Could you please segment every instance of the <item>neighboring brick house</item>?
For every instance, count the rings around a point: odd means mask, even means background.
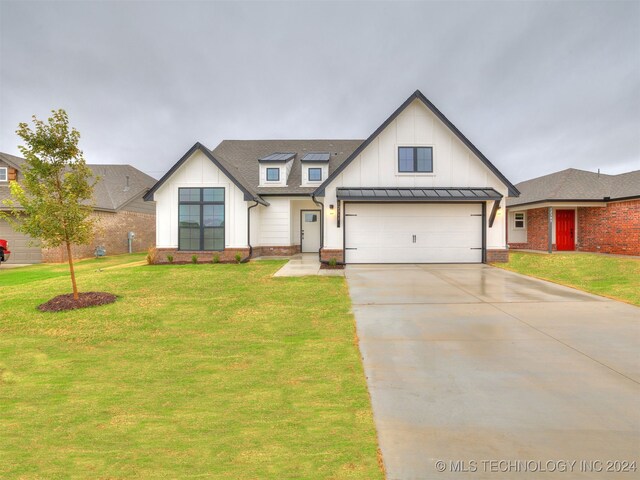
[[[511,249],[527,249],[545,251],[577,251],[632,255],[640,255],[640,170],[617,175],[609,175],[574,169],[569,169],[516,184],[521,193],[519,198],[509,198],[507,202],[508,222],[508,244]]]
[[[132,245],[133,252],[142,252],[155,244],[155,205],[144,201],[143,196],[157,181],[130,165],[111,165],[89,164],[94,175],[101,178],[94,188],[94,215],[97,220],[94,240],[89,245],[73,247],[73,258],[84,258],[93,256],[97,246],[105,246],[107,255],[128,253],[128,232],[133,231],[135,235]],[[8,222],[0,219],[0,238],[8,240],[11,253],[10,263],[66,262],[66,252],[64,248],[42,249],[29,237],[14,230]],[[9,196],[9,182],[20,181],[24,159],[0,152],[0,210],[9,210],[1,201]]]

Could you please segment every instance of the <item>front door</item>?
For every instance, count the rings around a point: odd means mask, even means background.
[[[573,251],[575,248],[575,210],[556,210],[556,247],[558,251]]]
[[[301,210],[301,230],[300,234],[301,238],[301,249],[302,253],[313,252],[317,253],[320,248],[320,210]]]

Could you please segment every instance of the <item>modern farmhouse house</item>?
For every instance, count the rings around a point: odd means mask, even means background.
[[[508,235],[509,246],[514,249],[527,249],[545,251],[577,251],[632,255],[640,255],[640,170],[614,175],[609,175],[572,168],[519,183],[517,187],[522,192],[519,198],[510,198],[507,203],[509,224]]]
[[[145,196],[145,200],[156,202],[156,226],[158,261],[163,262],[169,254],[177,261],[189,261],[194,254],[202,261],[210,260],[217,254],[221,260],[230,260],[239,252],[243,257],[318,251],[322,260],[334,259],[347,263],[477,263],[507,259],[505,202],[507,196],[518,196],[518,190],[420,91],[416,91],[365,140],[224,140],[212,151],[197,142]]]

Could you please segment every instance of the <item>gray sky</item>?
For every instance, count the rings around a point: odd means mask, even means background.
[[[297,3],[147,2],[17,2],[0,0],[0,151],[18,154],[17,124],[35,114],[44,119],[53,108],[65,108],[82,136],[81,145],[89,163],[129,163],[158,178],[197,140],[212,148],[222,139],[307,138],[365,138],[416,89],[420,90],[514,183],[568,167],[617,173],[640,168],[640,1],[543,2]]]

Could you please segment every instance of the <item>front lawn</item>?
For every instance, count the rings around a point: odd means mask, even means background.
[[[519,252],[510,252],[510,263],[496,263],[495,266],[577,288],[592,293],[628,302],[640,306],[640,259],[590,254],[570,253],[572,254],[554,253],[550,255]]]
[[[237,265],[140,266],[143,254],[82,261],[77,266],[80,290],[113,292],[121,297],[112,305],[60,313],[40,313],[35,306],[71,289],[64,265],[45,265],[0,271],[0,478],[82,478],[349,479],[376,479],[384,477],[377,464],[377,446],[369,399],[356,341],[345,279],[334,277],[271,278],[283,261],[266,261]]]

